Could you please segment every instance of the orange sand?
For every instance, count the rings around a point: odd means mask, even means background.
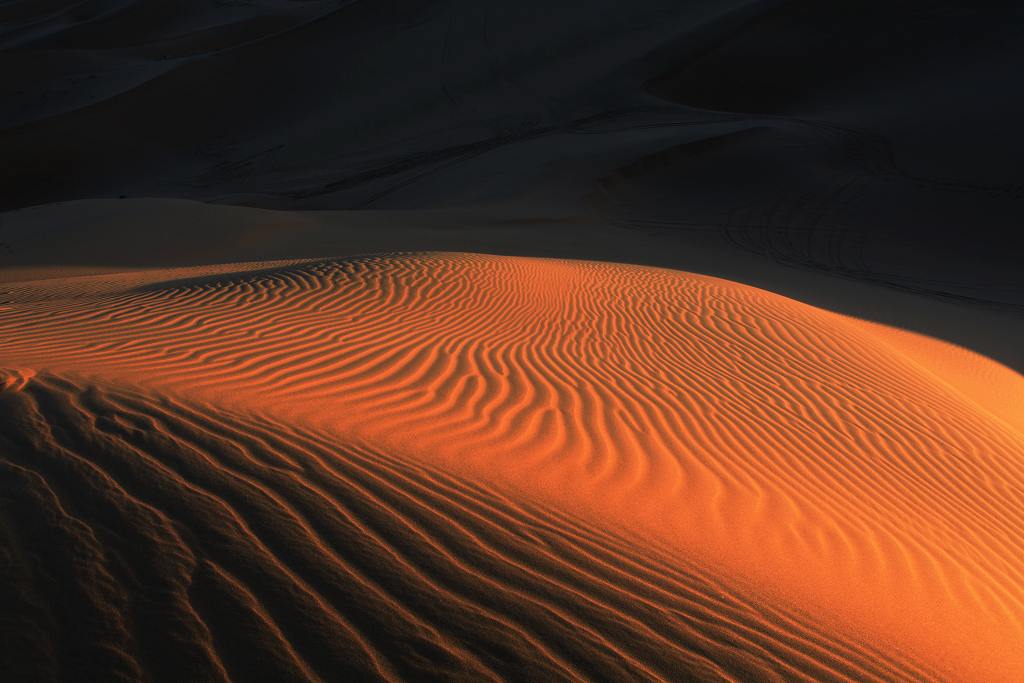
[[[25,390],[43,370],[138,386],[226,409],[264,415],[463,477],[511,498],[563,512],[727,583],[771,608],[799,613],[836,637],[870,644],[938,678],[1024,680],[1024,378],[972,353],[907,333],[833,314],[755,288],[681,272],[613,264],[454,254],[412,254],[326,262],[149,272],[8,285],[0,321],[0,362],[8,389]]]

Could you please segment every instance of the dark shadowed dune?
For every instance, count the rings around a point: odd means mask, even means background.
[[[1024,137],[1018,124],[1024,114],[1024,98],[1014,84],[1024,58],[1021,38],[1024,15],[1018,3],[1001,1],[975,3],[902,0],[884,3],[788,1],[757,16],[687,60],[663,72],[649,84],[653,92],[667,99],[706,110],[769,117],[743,135],[723,136],[702,144],[679,146],[626,170],[624,178],[640,214],[644,205],[667,220],[718,222],[739,245],[794,263],[823,268],[908,289],[1021,310],[1024,283],[1012,255],[1024,247],[1021,225],[1024,182],[1018,159]]]
[[[138,0],[130,2],[9,3],[0,9],[0,85],[1,207],[10,208],[79,198],[161,196],[282,208],[395,209],[493,205],[542,214],[552,206],[578,215],[595,209],[629,227],[680,232],[711,228],[735,247],[784,262],[911,291],[1011,310],[1019,316],[1024,287],[1014,256],[1020,247],[1024,177],[1018,162],[1024,106],[1016,76],[1024,66],[1024,19],[1016,3],[904,0],[889,3],[710,0],[691,2],[603,0],[586,6],[512,2],[381,0],[225,4],[199,0],[174,5]]]

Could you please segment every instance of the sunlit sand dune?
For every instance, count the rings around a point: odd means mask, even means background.
[[[126,677],[176,659],[176,646],[208,651],[194,675],[217,677],[249,665],[242,642],[263,641],[273,666],[299,678],[327,677],[339,660],[357,673],[412,677],[424,671],[478,678],[528,664],[541,677],[748,677],[1022,679],[1024,660],[1024,378],[977,355],[913,335],[837,315],[751,287],[682,272],[602,263],[452,254],[402,254],[337,261],[237,266],[7,284],[0,299],[0,361],[5,407],[14,417],[4,468],[21,495],[37,501],[40,529],[68,536],[84,575],[62,589],[97,616],[111,655]],[[148,610],[160,611],[179,640],[147,645],[140,629]],[[142,557],[107,556],[105,533],[152,548]],[[147,590],[118,587],[143,579],[177,610],[164,613]]]

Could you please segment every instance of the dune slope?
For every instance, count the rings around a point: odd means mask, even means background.
[[[356,446],[341,446],[309,431],[138,391],[86,384],[45,374],[0,394],[6,418],[0,474],[6,491],[0,523],[15,563],[8,563],[4,592],[22,597],[18,609],[7,616],[23,635],[5,655],[10,675],[38,673],[38,662],[48,658],[52,676],[84,675],[94,680],[338,680],[345,677],[500,679],[514,671],[525,679],[730,679],[921,678],[924,672],[730,592],[712,577],[695,573],[570,517],[512,501],[493,490]]]
[[[858,679],[891,666],[889,676],[1012,681],[1024,673],[1024,519],[1023,378],[979,356],[935,342],[828,312],[737,283],[674,271],[602,263],[455,254],[397,254],[344,260],[152,272],[6,285],[0,365],[8,368],[9,401],[35,401],[39,408],[21,408],[22,453],[53,449],[40,425],[66,414],[77,426],[49,430],[91,460],[111,450],[108,443],[73,445],[106,433],[158,442],[132,452],[120,468],[158,468],[168,483],[150,485],[184,516],[208,504],[183,481],[223,477],[224,458],[260,459],[263,447],[231,445],[256,426],[204,436],[207,452],[186,476],[166,469],[188,465],[175,444],[184,438],[167,421],[208,419],[181,397],[297,431],[335,453],[324,462],[399,462],[472,483],[479,497],[528,510],[573,544],[621,536],[620,556],[649,551],[674,571],[715,580],[770,613],[801,614],[792,626],[818,634],[802,640],[871,643],[899,662],[886,664],[857,645],[842,665],[819,653],[807,656],[835,676]],[[271,485],[247,474],[250,496],[222,494],[228,508],[258,507],[262,522],[223,512],[220,553],[309,555],[290,559],[324,578],[306,586],[316,596],[334,586],[339,521],[360,496],[332,497],[340,515],[302,510],[296,496],[318,496],[307,461],[292,445],[264,465],[284,477]],[[624,673],[728,672],[732,656],[663,631],[664,640],[629,632],[632,613],[623,606],[592,634],[618,654],[543,654],[558,638],[546,635],[511,648],[553,675],[613,676],[610,663],[581,671],[584,662],[617,662]],[[317,633],[349,627],[345,660],[396,675],[418,671],[500,672],[510,664],[471,659],[449,639],[423,635],[445,620],[398,610],[388,622],[351,624],[354,615],[329,612]],[[223,554],[201,562],[164,531],[148,532],[174,565],[194,563],[212,596],[226,591],[245,604],[254,630],[292,646],[273,649],[298,669],[323,674],[327,645],[302,645],[253,605],[267,604]],[[99,393],[32,376],[45,371],[76,375],[91,384],[130,383],[144,396],[179,397],[131,409]],[[419,664],[373,656],[372,632],[415,636],[416,647],[400,649]],[[776,636],[745,667],[801,666]],[[513,534],[532,527],[495,502],[483,519]],[[545,595],[573,614],[583,607],[577,590],[561,585]],[[551,553],[579,573],[589,566],[579,555],[600,550],[578,545]],[[533,535],[525,567],[535,571],[555,541]],[[244,551],[224,539],[274,532],[279,539]],[[217,624],[185,638],[217,652]],[[124,597],[108,573],[91,572],[95,589]],[[110,616],[109,637],[127,638],[133,628]],[[394,583],[404,597],[424,595],[414,580]],[[400,514],[398,498],[388,498],[373,514]],[[448,523],[423,522],[418,534],[439,534]],[[505,559],[492,564],[488,576],[516,570]],[[580,630],[572,647],[599,648]],[[570,534],[564,514],[587,526]],[[658,618],[673,622],[673,608],[657,607]],[[741,620],[748,631],[776,632]],[[384,544],[403,549],[409,541],[390,539]],[[459,521],[468,512],[444,509]]]

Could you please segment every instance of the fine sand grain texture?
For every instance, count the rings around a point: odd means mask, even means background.
[[[438,253],[410,253],[323,261],[257,263],[6,284],[0,328],[5,424],[3,534],[11,539],[8,564],[27,643],[13,653],[63,666],[80,660],[123,677],[226,678],[267,671],[298,679],[356,676],[485,678],[532,670],[525,678],[749,678],[1022,680],[1024,662],[1024,378],[992,361],[937,341],[828,312],[749,286],[679,271],[593,262]],[[88,639],[64,633],[69,615],[90,615]],[[248,651],[251,642],[265,643],[258,662]]]

